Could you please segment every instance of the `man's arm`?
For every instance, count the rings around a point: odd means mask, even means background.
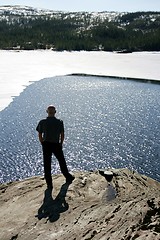
[[[39,140],[42,144],[43,141],[43,138],[42,133],[39,132],[38,134]]]
[[[60,135],[60,144],[62,145],[64,141],[64,131],[62,131]]]
[[[64,141],[64,125],[62,120],[61,122],[61,127],[60,140],[60,144],[62,145]]]
[[[43,123],[42,125],[43,121],[42,119],[38,124],[36,128],[36,129],[38,132],[38,137],[41,144],[43,141],[43,136],[42,131],[43,133],[42,128]]]

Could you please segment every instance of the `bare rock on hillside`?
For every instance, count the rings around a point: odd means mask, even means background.
[[[0,239],[3,240],[67,240],[100,240],[135,240],[160,240],[160,183],[154,180],[127,169],[111,169],[113,176],[112,181],[108,183],[105,178],[98,172],[77,172],[74,174],[76,178],[71,185],[65,183],[63,175],[53,175],[54,188],[53,192],[46,190],[46,185],[43,177],[35,177],[21,181],[0,185]]]

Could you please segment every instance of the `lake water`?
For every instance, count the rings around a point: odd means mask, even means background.
[[[80,76],[60,76],[51,78],[43,79],[30,85],[17,97],[13,101],[7,108],[0,112],[0,131],[1,135],[0,142],[0,182],[6,182],[24,178],[36,175],[43,175],[42,151],[38,140],[37,133],[35,129],[40,119],[46,118],[46,107],[50,104],[54,104],[57,109],[57,117],[63,119],[65,127],[65,133],[64,152],[68,166],[70,171],[85,170],[94,170],[104,168],[127,168],[132,169],[160,181],[160,85],[133,81],[91,76],[86,77]],[[57,161],[53,156],[52,167],[52,173],[60,173],[59,166]]]

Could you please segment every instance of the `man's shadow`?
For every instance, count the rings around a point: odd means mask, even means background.
[[[38,213],[36,216],[40,221],[42,218],[46,218],[48,220],[46,221],[54,222],[58,220],[60,216],[60,213],[67,211],[69,208],[69,206],[65,199],[68,188],[70,184],[68,183],[66,183],[62,185],[60,191],[56,197],[55,200],[53,200],[52,195],[52,191],[48,189],[45,190],[44,194],[44,198],[42,206],[38,209]]]

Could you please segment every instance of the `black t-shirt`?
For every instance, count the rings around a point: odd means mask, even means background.
[[[36,129],[38,132],[43,134],[43,140],[46,141],[50,142],[59,143],[60,135],[63,131],[64,133],[64,128],[63,121],[54,117],[48,117],[45,119],[41,120],[38,124],[38,125]]]

